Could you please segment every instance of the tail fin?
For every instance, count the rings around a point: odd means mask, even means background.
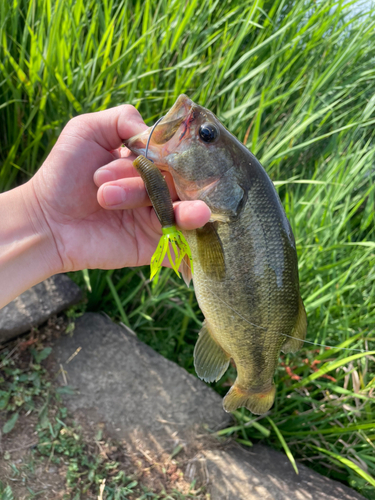
[[[274,402],[276,390],[275,385],[272,385],[268,391],[264,392],[252,392],[251,389],[247,391],[240,389],[235,382],[223,400],[223,406],[225,411],[230,412],[235,410],[240,407],[245,407],[251,411],[254,414],[260,415],[265,413],[270,409]]]

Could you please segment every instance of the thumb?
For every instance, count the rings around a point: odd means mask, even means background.
[[[137,109],[133,105],[127,104],[94,113],[84,114],[76,117],[71,120],[67,126],[69,128],[74,128],[75,135],[79,134],[80,138],[97,143],[106,150],[110,151],[119,148],[124,140],[142,132],[148,128]]]

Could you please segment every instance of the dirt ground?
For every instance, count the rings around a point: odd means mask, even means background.
[[[67,420],[71,429],[76,429],[87,457],[118,464],[115,471],[123,471],[127,477],[138,482],[142,487],[139,491],[146,489],[160,495],[153,497],[162,500],[165,494],[174,492],[172,498],[185,499],[183,498],[208,499],[205,489],[208,480],[201,450],[208,445],[212,448],[218,446],[218,442],[212,438],[212,442],[195,445],[194,449],[176,449],[172,455],[153,456],[140,444],[138,449],[129,453],[125,442],[115,442],[106,430],[104,424],[99,424],[96,429],[87,424],[90,420],[90,416],[77,413],[68,415]],[[4,487],[10,485],[15,500],[27,500],[34,498],[49,500],[74,499],[92,499],[105,500],[106,494],[100,492],[100,485],[92,486],[88,492],[77,497],[72,495],[66,478],[69,461],[60,458],[57,464],[53,451],[49,456],[41,455],[36,446],[41,444],[36,429],[38,421],[38,407],[36,411],[26,413],[22,412],[13,430],[6,434],[0,434],[0,483]],[[64,316],[49,319],[49,323],[39,330],[16,340],[11,346],[12,350],[20,352],[16,362],[24,365],[31,362],[24,353],[31,346],[35,347],[39,341],[43,347],[51,346],[55,338],[65,332],[68,322]],[[52,381],[55,369],[49,359],[42,363],[49,367]],[[49,414],[56,415],[58,408],[54,402],[49,405]],[[6,412],[0,412],[0,429],[2,429],[7,417]],[[139,497],[139,493],[129,493],[128,499],[135,500]],[[195,491],[191,491],[191,483],[195,481]]]
[[[3,484],[11,486],[15,500],[25,500],[33,497],[37,493],[37,498],[50,499],[62,499],[65,491],[65,472],[64,467],[58,467],[54,464],[46,457],[36,456],[33,450],[38,442],[38,438],[35,431],[37,417],[33,415],[24,415],[20,417],[14,430],[8,434],[2,436],[0,451],[0,477]],[[2,428],[3,422],[0,417],[0,424]]]
[[[103,432],[104,428],[90,429],[85,424],[85,418],[81,415],[77,415],[75,419],[90,453],[97,453],[105,460],[117,461],[119,465],[118,470],[123,470],[127,475],[136,480],[149,490],[155,493],[178,491],[184,494],[192,493],[190,489],[191,480],[198,477],[201,487],[207,480],[204,461],[199,450],[177,450],[177,455],[173,457],[167,455],[160,457],[153,457],[140,446],[137,452],[130,455],[127,451],[125,443],[115,443]],[[0,478],[4,486],[10,484],[15,500],[27,500],[34,498],[49,500],[71,498],[69,488],[66,484],[67,463],[61,462],[57,465],[51,457],[41,456],[35,448],[39,440],[35,430],[38,417],[30,415],[22,415],[19,420],[14,430],[8,434],[2,436],[0,452]],[[85,499],[95,499],[100,498],[99,491],[93,492],[91,488],[88,493],[78,498]],[[190,497],[191,498],[204,499],[209,498],[204,492],[204,487]],[[99,431],[103,435],[99,442],[95,437]],[[138,498],[137,494],[129,494],[129,500]],[[0,427],[4,424],[0,417]]]

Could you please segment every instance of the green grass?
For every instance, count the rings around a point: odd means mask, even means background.
[[[12,489],[9,485],[7,486],[3,486],[3,484],[0,480],[0,500],[14,500],[14,496],[12,490]]]
[[[106,108],[124,102],[134,103],[149,123],[164,114],[181,91],[216,113],[226,126],[258,156],[275,182],[293,228],[298,246],[301,288],[308,315],[308,341],[345,348],[329,350],[308,344],[296,355],[283,356],[276,374],[277,400],[268,418],[254,420],[246,410],[236,411],[237,425],[231,430],[244,445],[260,439],[284,451],[324,474],[350,484],[368,498],[375,499],[375,474],[374,355],[349,349],[375,350],[375,246],[374,242],[375,112],[375,16],[370,7],[359,2],[270,1],[246,2],[190,1],[181,12],[181,1],[49,0],[43,2],[21,1],[0,3],[0,162],[0,190],[6,190],[32,175],[49,152],[64,124],[74,115]],[[166,270],[156,286],[148,283],[149,268],[89,272],[88,309],[100,309],[128,326],[159,352],[193,372],[192,353],[202,318],[192,292]],[[223,395],[235,374],[231,368],[215,388]],[[74,279],[87,288],[87,275],[77,274]]]

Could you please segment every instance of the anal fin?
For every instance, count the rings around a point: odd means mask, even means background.
[[[227,369],[230,361],[230,355],[223,350],[222,348],[212,336],[207,326],[205,321],[199,335],[199,337],[194,350],[194,364],[197,375],[206,382],[213,382],[219,380],[223,375]]]
[[[307,319],[305,309],[301,297],[299,297],[299,310],[297,319],[294,327],[290,335],[292,338],[286,337],[286,341],[281,348],[282,353],[294,353],[301,349],[303,345],[306,336],[307,326]]]

